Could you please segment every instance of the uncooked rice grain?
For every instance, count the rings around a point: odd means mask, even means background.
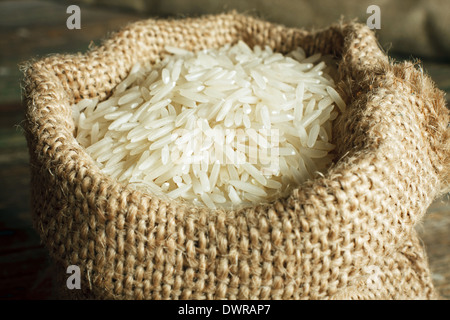
[[[193,52],[170,46],[166,46],[167,56],[153,66],[148,63],[137,63],[108,99],[100,102],[96,99],[84,99],[73,105],[73,118],[76,125],[75,136],[105,174],[139,189],[172,199],[177,199],[213,209],[220,208],[230,209],[258,203],[268,202],[287,194],[307,179],[313,178],[316,172],[326,170],[332,160],[331,123],[347,106],[334,87],[333,78],[327,73],[332,69],[319,53],[307,57],[301,47],[285,55],[274,51],[268,46],[251,48],[240,40],[236,45],[229,44],[220,48]]]

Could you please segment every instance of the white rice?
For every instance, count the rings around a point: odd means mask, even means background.
[[[136,64],[126,78],[118,85],[110,98],[101,102],[96,99],[86,99],[73,106],[73,116],[76,126],[76,138],[97,163],[103,172],[118,180],[135,186],[139,189],[172,199],[179,199],[210,208],[237,208],[245,205],[267,202],[284,195],[306,180],[314,177],[316,171],[325,171],[333,157],[328,153],[333,150],[331,123],[347,106],[336,90],[331,76],[328,72],[332,71],[320,54],[307,57],[303,49],[298,48],[286,55],[274,52],[268,46],[251,48],[240,40],[236,45],[227,45],[221,48],[192,52],[179,48],[165,47],[168,54],[165,59],[152,66]]]

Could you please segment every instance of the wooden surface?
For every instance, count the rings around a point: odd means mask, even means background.
[[[52,277],[53,271],[47,254],[32,226],[29,204],[30,198],[28,152],[26,142],[20,127],[24,112],[20,99],[20,83],[21,75],[17,65],[24,60],[53,53],[86,51],[91,40],[98,44],[110,31],[115,30],[128,23],[146,17],[96,8],[82,8],[82,30],[68,30],[65,24],[67,17],[65,6],[43,1],[0,1],[0,187],[0,299],[48,299],[55,298]],[[427,252],[435,286],[444,298],[450,299],[450,198],[446,196],[432,203],[424,220],[417,228]],[[428,61],[424,61],[424,67],[441,89],[450,92],[450,64]]]

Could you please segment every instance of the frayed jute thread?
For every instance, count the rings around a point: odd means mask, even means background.
[[[24,99],[27,109],[24,127],[30,153],[31,191],[34,225],[61,274],[60,288],[67,297],[82,299],[434,299],[439,297],[433,286],[425,252],[414,229],[433,200],[450,189],[449,113],[441,93],[428,77],[411,63],[393,63],[380,49],[374,33],[363,24],[341,22],[324,29],[312,31],[285,27],[246,15],[231,13],[182,19],[152,19],[136,22],[113,34],[98,47],[93,47],[84,55],[54,55],[24,64]],[[302,184],[287,197],[235,211],[213,210],[167,201],[116,182],[103,174],[73,136],[74,124],[69,105],[84,98],[106,99],[138,61],[157,61],[166,55],[164,45],[170,45],[195,50],[221,46],[242,40],[251,45],[268,45],[278,52],[287,52],[300,45],[309,53],[333,54],[338,62],[337,91],[346,99],[347,109],[334,123],[335,162],[328,171]],[[76,264],[81,270],[82,289],[69,291],[65,287],[65,267]]]

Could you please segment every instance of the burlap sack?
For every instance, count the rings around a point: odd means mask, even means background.
[[[355,23],[333,25],[326,29],[313,32],[276,25],[251,17],[231,13],[183,20],[146,20],[132,24],[105,41],[102,46],[80,55],[54,55],[25,65],[26,134],[30,151],[32,196],[34,224],[55,263],[64,273],[68,265],[80,266],[81,273],[81,289],[65,290],[79,298],[112,299],[420,299],[439,298],[432,284],[426,256],[414,228],[434,198],[449,190],[449,112],[446,108],[442,93],[422,71],[411,63],[393,64],[379,48],[374,33],[364,25]],[[258,205],[235,212],[214,211],[170,203],[115,182],[100,172],[90,157],[74,138],[70,105],[82,98],[95,97],[106,98],[136,62],[163,56],[166,44],[194,50],[219,46],[242,39],[250,45],[268,45],[283,53],[299,45],[309,53],[335,54],[339,61],[338,89],[348,104],[347,111],[335,121],[336,163],[325,174],[300,186],[288,197],[267,205]],[[61,288],[65,287],[66,274],[62,279]]]

